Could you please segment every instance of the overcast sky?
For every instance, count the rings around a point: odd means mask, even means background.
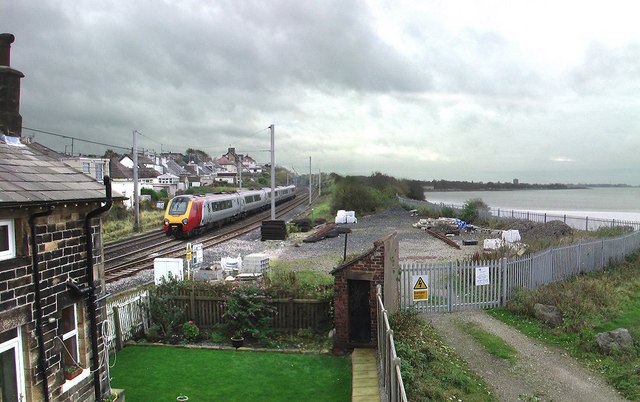
[[[365,175],[378,171],[401,178],[491,181],[610,183],[640,184],[640,3],[633,1],[454,1],[299,1],[281,1],[22,0],[0,2],[2,31],[15,34],[10,65],[23,72],[21,107],[23,126],[131,148],[133,130],[140,130],[139,147],[180,153],[193,146],[219,158],[231,146],[261,162],[269,161],[269,124],[275,124],[276,163],[306,174],[312,157],[312,171]],[[71,150],[71,141],[38,133],[35,140],[60,151]],[[74,152],[102,154],[106,149],[74,141]],[[25,129],[22,136],[35,134]]]

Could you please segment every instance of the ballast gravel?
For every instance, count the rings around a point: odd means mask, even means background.
[[[352,229],[350,233],[312,243],[306,243],[302,241],[316,232],[320,227],[313,228],[310,232],[293,233],[284,241],[275,240],[261,241],[260,229],[214,247],[204,250],[204,261],[199,268],[203,272],[195,277],[207,277],[206,271],[219,265],[222,258],[231,258],[244,257],[249,254],[260,253],[268,255],[273,265],[283,261],[290,268],[296,270],[313,270],[327,273],[337,267],[344,261],[345,245],[347,258],[362,254],[370,250],[375,242],[395,232],[398,236],[399,244],[400,262],[422,262],[455,260],[465,258],[481,250],[480,246],[462,246],[459,250],[431,236],[425,231],[411,226],[420,219],[398,206],[393,206],[385,211],[377,214],[359,217],[357,223],[340,225]],[[114,294],[153,281],[153,272],[145,271],[133,277],[107,284],[107,291]],[[472,234],[459,236],[455,240],[460,244],[463,236],[472,237]],[[287,219],[296,218],[292,216]]]

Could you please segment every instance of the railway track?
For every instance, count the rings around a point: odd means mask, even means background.
[[[178,240],[166,237],[165,232],[152,232],[115,244],[105,246],[105,281],[109,283],[132,276],[149,269],[153,269],[153,259],[163,257],[180,257],[184,256],[186,244],[195,240],[202,244],[204,249],[214,246],[252,231],[260,227],[263,221],[270,218],[270,211],[266,211],[251,216],[245,219],[226,226],[220,229],[186,240]],[[276,217],[281,217],[308,202],[308,194],[299,194],[295,199],[276,208]]]

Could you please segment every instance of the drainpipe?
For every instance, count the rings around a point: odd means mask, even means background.
[[[86,242],[87,264],[87,276],[90,290],[87,305],[90,322],[92,358],[91,370],[94,376],[94,391],[96,401],[102,400],[99,366],[98,333],[98,328],[96,314],[97,304],[95,281],[93,270],[93,246],[91,228],[91,220],[95,217],[109,210],[112,205],[112,195],[110,177],[104,176],[104,184],[106,188],[106,204],[88,213],[85,218],[84,225]]]
[[[53,206],[48,206],[48,210],[35,213],[29,216],[30,235],[32,254],[32,271],[34,286],[34,302],[36,313],[36,333],[38,345],[38,360],[43,379],[42,385],[43,387],[44,401],[49,402],[49,394],[47,374],[48,364],[47,364],[43,332],[43,313],[41,304],[40,283],[40,276],[38,264],[38,251],[37,247],[35,221],[37,218],[47,216],[51,214],[54,208]]]

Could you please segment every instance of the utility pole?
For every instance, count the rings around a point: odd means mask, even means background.
[[[311,159],[311,155],[309,158],[309,205],[311,205],[312,201],[312,172]]]
[[[137,142],[136,134],[138,134],[137,130],[133,130],[133,150],[132,154],[133,160],[133,170],[134,192],[133,197],[134,219],[134,232],[138,232],[140,229],[140,217],[139,202],[139,198],[138,167]]]
[[[238,168],[238,174],[239,180],[238,178],[239,184],[239,189],[242,189],[243,184],[242,183],[242,171],[243,165],[242,163],[243,155],[238,155],[238,165],[237,170]]]
[[[319,168],[318,190],[318,196],[321,196],[322,192],[321,193],[322,187],[322,174]]]
[[[274,129],[274,125],[272,124],[268,127],[270,128],[271,148],[271,220],[275,220],[275,152]]]

